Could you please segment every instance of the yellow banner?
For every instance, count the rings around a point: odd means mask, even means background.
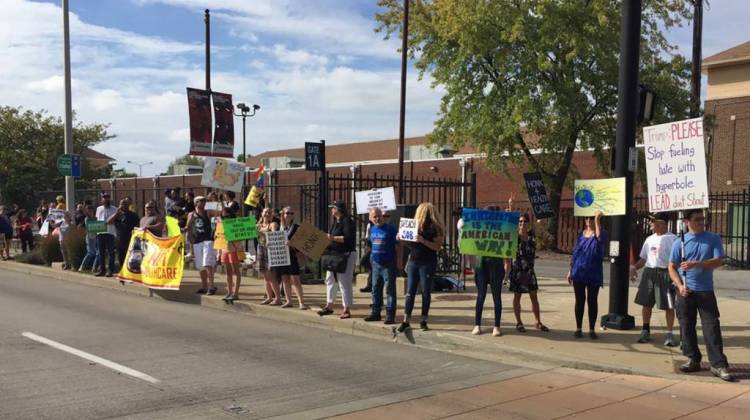
[[[122,279],[140,283],[152,289],[159,289],[178,290],[183,276],[184,262],[184,241],[181,234],[170,238],[160,238],[145,230],[136,229],[133,232],[126,256],[126,261],[117,277]]]
[[[600,210],[604,216],[626,215],[626,182],[624,176],[623,178],[580,180],[575,180],[574,185],[574,216],[578,216],[587,217],[595,215],[596,210]]]

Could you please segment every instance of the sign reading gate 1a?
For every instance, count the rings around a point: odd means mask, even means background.
[[[305,169],[319,171],[324,170],[325,166],[325,156],[324,143],[312,142],[305,142]]]
[[[644,148],[648,181],[649,211],[654,212],[675,211],[696,208],[705,208],[709,205],[704,143],[703,118],[696,118],[643,128],[644,138]]]

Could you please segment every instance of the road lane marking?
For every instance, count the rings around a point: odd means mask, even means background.
[[[59,350],[66,352],[114,370],[139,379],[155,384],[160,382],[159,380],[146,374],[100,357],[74,348],[66,345],[29,332],[23,332],[22,335],[27,338],[52,347]]]

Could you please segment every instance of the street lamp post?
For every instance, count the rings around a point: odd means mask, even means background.
[[[142,177],[142,170],[143,166],[150,165],[154,163],[155,162],[149,161],[151,162],[146,162],[140,163],[128,160],[126,163],[135,165],[139,167],[139,177]]]
[[[255,113],[262,108],[256,104],[252,104],[252,108],[243,103],[237,103],[236,106],[239,111],[240,109],[240,114],[235,113],[234,116],[242,117],[243,139],[243,159],[246,164],[247,159],[246,148],[246,118],[255,116]],[[252,110],[252,113],[249,112]]]

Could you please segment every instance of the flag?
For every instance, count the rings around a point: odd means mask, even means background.
[[[256,181],[254,185],[249,192],[245,200],[245,204],[252,207],[257,207],[261,198],[263,194],[265,177],[264,168],[262,164],[255,173],[256,177]]]
[[[211,98],[208,92],[209,91],[191,88],[187,88],[187,93],[189,109],[190,135],[190,154],[200,156],[211,156],[212,150],[212,141],[211,137],[212,131]]]
[[[232,96],[228,94],[216,92],[211,92],[211,96],[213,100],[214,116],[215,123],[213,149],[213,156],[233,158],[234,152],[234,137]]]

